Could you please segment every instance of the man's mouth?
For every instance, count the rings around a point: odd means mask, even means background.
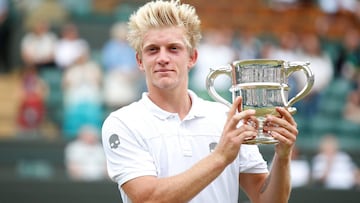
[[[156,70],[155,73],[162,73],[171,72],[174,70],[168,69],[158,69],[160,70]]]

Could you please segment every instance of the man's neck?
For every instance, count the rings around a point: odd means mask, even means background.
[[[149,92],[148,96],[151,101],[153,102],[162,109],[169,112],[178,114],[181,120],[187,115],[190,110],[192,105],[192,101],[190,96],[187,90],[179,92],[175,90],[171,90],[167,91],[163,91],[154,93],[155,92]]]

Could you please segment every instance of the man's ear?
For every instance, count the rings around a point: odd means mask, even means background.
[[[139,70],[144,72],[145,71],[142,63],[142,59],[140,54],[138,53],[136,53],[136,62],[137,60],[138,68],[141,69]]]
[[[189,63],[188,68],[189,70],[193,68],[195,65],[197,61],[198,56],[198,52],[197,49],[194,49],[191,54],[189,58]]]

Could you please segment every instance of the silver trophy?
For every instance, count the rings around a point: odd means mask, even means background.
[[[247,144],[274,144],[279,142],[269,134],[263,131],[264,120],[267,114],[276,115],[278,114],[274,107],[280,106],[287,108],[290,113],[294,114],[297,110],[292,105],[306,96],[310,91],[314,83],[314,76],[310,70],[308,62],[288,62],[281,60],[254,59],[256,60],[246,60],[236,61],[231,64],[214,69],[216,70],[211,69],[206,80],[206,85],[208,93],[214,100],[222,103],[230,107],[232,104],[218,94],[214,86],[215,79],[220,75],[224,74],[232,78],[232,85],[230,89],[232,93],[232,100],[234,101],[238,96],[242,96],[243,101],[242,106],[243,110],[250,109],[256,110],[256,116],[259,122],[258,130],[258,134],[256,138],[245,142]],[[307,82],[305,86],[293,97],[288,100],[288,93],[290,89],[288,82],[288,76],[297,71],[302,71],[305,75]]]

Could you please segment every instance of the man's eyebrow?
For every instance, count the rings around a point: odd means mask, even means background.
[[[171,46],[185,47],[185,44],[181,42],[170,42],[172,43],[168,43],[165,45],[166,47]],[[144,49],[151,47],[159,47],[160,45],[153,43],[149,43],[151,44],[146,44],[143,46],[143,50]]]
[[[144,50],[151,48],[158,47],[156,44],[148,44],[146,45],[145,45],[141,48]]]
[[[175,42],[173,43],[169,43],[170,46],[175,46],[173,45],[180,46],[185,46],[185,44],[180,42]]]

